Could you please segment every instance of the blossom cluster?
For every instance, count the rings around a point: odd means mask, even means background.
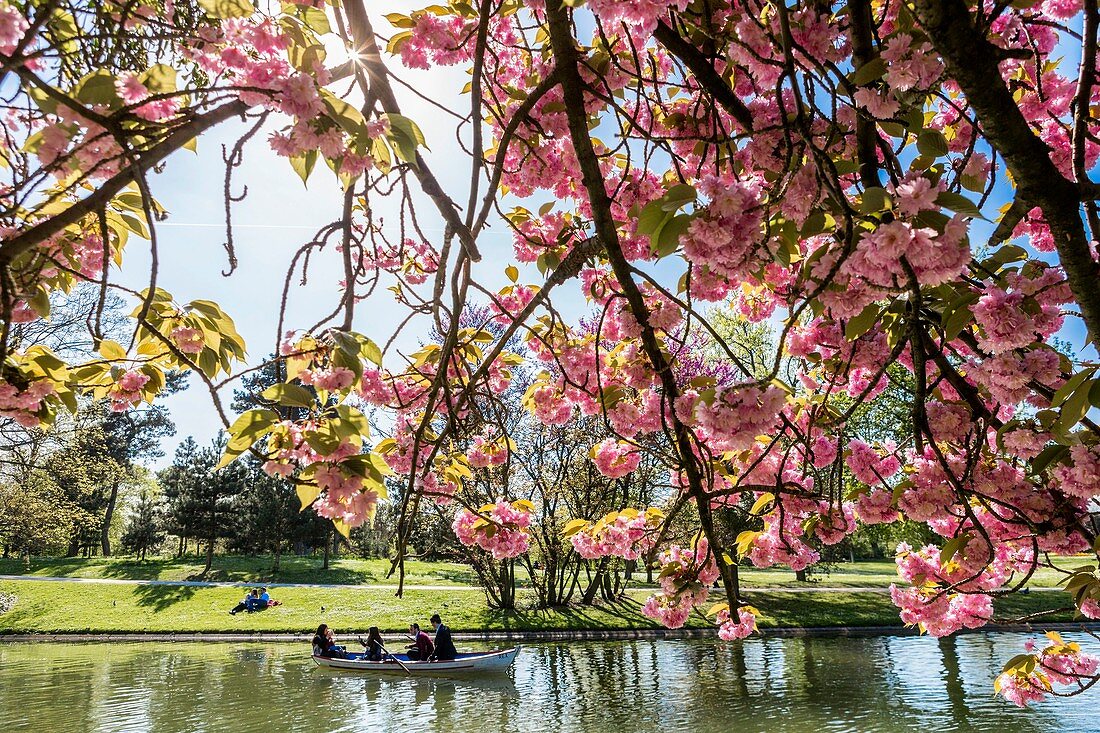
[[[528,550],[530,542],[529,527],[531,523],[533,510],[529,503],[524,501],[510,502],[501,502],[482,508],[476,513],[464,508],[457,510],[452,527],[461,543],[468,546],[476,546],[491,553],[494,559],[500,560],[517,557]]]

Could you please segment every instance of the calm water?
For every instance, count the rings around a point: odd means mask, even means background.
[[[991,680],[999,666],[1020,649],[1024,636],[989,634],[956,638],[774,639],[732,643],[696,641],[543,644],[524,647],[512,675],[493,680],[369,678],[315,668],[305,644],[0,644],[0,731],[58,733],[156,732],[309,733],[412,730],[487,733],[491,731],[645,732],[776,731],[976,731],[1056,733],[1100,731],[1100,691],[1022,711],[992,696]]]

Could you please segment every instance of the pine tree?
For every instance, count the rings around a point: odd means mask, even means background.
[[[121,540],[122,546],[126,551],[140,556],[140,560],[144,561],[149,550],[155,550],[164,540],[166,535],[163,529],[160,515],[161,509],[160,502],[155,498],[143,492],[133,514],[128,521]]]

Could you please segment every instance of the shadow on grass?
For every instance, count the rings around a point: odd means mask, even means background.
[[[433,570],[428,574],[432,577],[447,581],[461,585],[478,585],[478,579],[476,575],[473,571],[456,569],[452,570]]]
[[[640,613],[640,604],[634,600],[626,597],[615,603],[604,602],[591,605],[585,605],[578,603],[541,609],[537,608],[495,609],[487,611],[485,616],[488,628],[499,628],[504,631],[551,630],[624,630],[661,628],[658,624]]]
[[[137,600],[138,605],[152,608],[156,612],[164,611],[175,604],[189,599],[195,595],[199,588],[192,586],[135,585],[133,592]]]
[[[51,576],[67,577],[75,574],[88,565],[88,559],[78,557],[66,558],[43,558],[33,557],[29,565],[24,558],[8,558],[0,559],[0,574],[13,575],[26,575],[37,574]]]
[[[135,559],[120,560],[104,563],[101,573],[104,578],[136,580],[155,579],[161,577],[167,569],[173,567],[178,563],[173,559],[156,558],[143,561]]]

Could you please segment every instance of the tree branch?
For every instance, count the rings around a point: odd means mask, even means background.
[[[1070,287],[1079,305],[1084,322],[1092,340],[1100,344],[1100,268],[1092,255],[1080,211],[1081,195],[1077,184],[1066,179],[1052,162],[1049,149],[1034,133],[1018,107],[999,70],[998,61],[1005,56],[976,28],[965,0],[913,0],[915,15],[946,64],[948,72],[960,86],[975,113],[988,141],[1003,157],[1017,187],[1017,197],[1028,205],[1040,207],[1049,226]]]

